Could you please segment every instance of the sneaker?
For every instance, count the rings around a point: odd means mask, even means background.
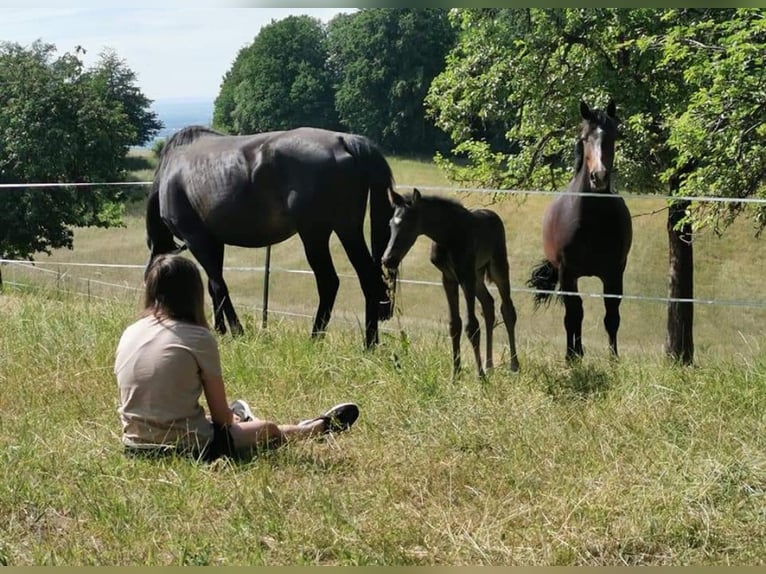
[[[300,426],[310,424],[318,420],[323,420],[325,423],[324,434],[341,432],[350,428],[358,418],[359,414],[359,409],[357,405],[353,403],[342,403],[333,407],[324,414],[318,417],[300,422]]]
[[[240,399],[232,402],[229,406],[233,413],[239,417],[240,422],[245,422],[252,421],[255,419],[254,415],[249,406],[248,403]]]

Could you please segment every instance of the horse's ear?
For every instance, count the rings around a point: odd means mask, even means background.
[[[413,205],[418,202],[421,198],[421,194],[419,190],[417,188],[413,188],[412,201]]]
[[[611,97],[610,99],[607,108],[607,114],[611,117],[616,117],[616,106],[614,101]]]
[[[388,188],[388,197],[390,205],[395,208],[404,204],[404,199],[401,195],[397,193],[392,189]]]
[[[583,119],[588,120],[592,120],[593,116],[591,111],[588,105],[582,100],[580,102],[580,112]]]

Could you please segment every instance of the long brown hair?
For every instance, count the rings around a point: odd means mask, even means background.
[[[190,323],[209,328],[205,315],[203,283],[199,270],[193,261],[183,256],[174,254],[163,254],[156,257],[148,271],[145,281],[144,308],[141,317],[153,315],[159,319],[166,318]]]

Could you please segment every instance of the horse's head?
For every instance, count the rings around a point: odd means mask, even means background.
[[[582,128],[578,140],[578,146],[582,144],[582,162],[591,189],[595,191],[608,191],[611,187],[611,177],[614,163],[615,151],[615,142],[617,138],[619,121],[615,114],[615,101],[610,100],[606,110],[592,109],[584,102],[580,101],[580,111],[583,119]]]
[[[419,190],[415,189],[410,197],[404,197],[389,188],[388,194],[390,203],[394,209],[390,222],[391,235],[382,259],[384,267],[395,270],[421,233],[420,201],[421,197]]]

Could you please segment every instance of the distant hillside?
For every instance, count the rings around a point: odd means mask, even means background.
[[[177,99],[156,100],[150,108],[157,113],[164,126],[155,139],[163,139],[168,137],[178,130],[186,126],[196,124],[209,126],[212,122],[214,103],[214,98],[191,98],[187,99],[181,98]],[[151,147],[152,143],[148,143],[146,147]]]

